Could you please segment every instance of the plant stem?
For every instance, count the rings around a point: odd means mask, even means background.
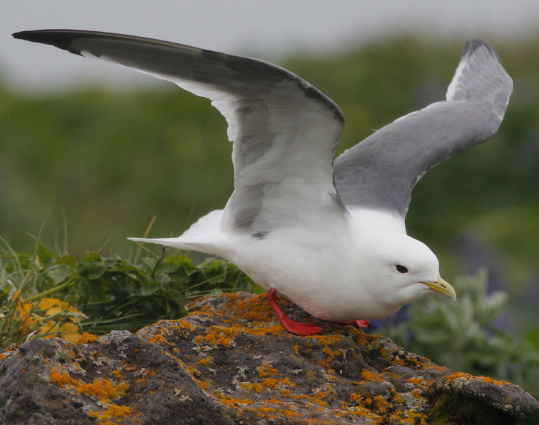
[[[75,281],[70,279],[65,283],[40,293],[30,297],[24,300],[23,302],[32,302],[42,298],[47,297],[68,287],[72,285]]]

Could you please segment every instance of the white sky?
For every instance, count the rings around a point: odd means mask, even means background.
[[[125,84],[151,82],[150,78],[112,66],[83,59],[51,47],[12,39],[11,33],[23,30],[54,28],[87,29],[131,34],[163,39],[229,53],[246,54],[263,59],[277,61],[280,55],[291,54],[298,49],[308,49],[312,52],[327,53],[403,31],[414,32],[430,37],[456,37],[463,40],[470,37],[481,37],[494,41],[501,38],[524,38],[538,35],[539,0],[270,0],[84,0],[0,0],[0,76],[12,87],[30,91],[68,87],[85,80],[97,80],[101,84]]]

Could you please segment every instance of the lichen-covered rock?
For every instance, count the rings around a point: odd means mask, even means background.
[[[160,424],[414,424],[512,424],[519,418],[539,416],[539,403],[520,388],[509,383],[454,372],[404,350],[386,338],[368,335],[350,326],[321,322],[326,334],[306,337],[298,337],[285,332],[262,296],[237,293],[201,300],[191,306],[192,314],[180,320],[160,322],[142,329],[135,335],[128,332],[114,332],[99,338],[86,333],[76,345],[59,338],[33,341],[3,351],[0,355],[0,424]],[[308,315],[283,299],[284,310],[296,319],[308,320]]]

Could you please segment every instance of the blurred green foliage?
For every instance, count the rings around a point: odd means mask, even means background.
[[[88,250],[119,254],[125,258],[136,248],[126,237],[142,235],[149,222],[158,216],[150,236],[163,237],[178,235],[199,217],[214,209],[223,207],[233,188],[231,144],[227,142],[225,120],[204,100],[185,92],[170,84],[170,88],[154,90],[110,91],[97,88],[85,88],[78,91],[32,95],[13,92],[7,87],[0,87],[0,233],[18,251],[30,251],[34,241],[25,233],[36,233],[45,221],[44,241],[53,245],[66,218],[71,253],[77,256]],[[508,291],[510,303],[519,326],[535,329],[539,319],[539,125],[539,51],[536,40],[514,43],[490,40],[497,49],[508,72],[514,79],[515,89],[504,121],[497,135],[489,141],[437,166],[416,186],[407,220],[409,233],[428,244],[440,258],[442,274],[448,280],[459,274],[467,274],[480,265],[488,268],[491,283]],[[458,63],[464,41],[444,42],[399,38],[377,42],[343,53],[320,57],[298,54],[280,63],[316,86],[340,105],[348,120],[341,139],[340,152],[402,115],[442,99]]]
[[[384,328],[375,330],[389,337],[409,350],[455,370],[505,380],[519,385],[535,396],[539,397],[539,347],[534,347],[534,342],[538,342],[533,334],[524,339],[521,334],[512,330],[500,329],[500,324],[507,312],[507,293],[502,291],[487,292],[487,273],[483,269],[474,275],[464,278],[457,278],[452,284],[459,295],[457,302],[450,302],[438,296],[428,296],[410,305],[408,310],[409,318],[398,323],[390,320],[385,323]]]

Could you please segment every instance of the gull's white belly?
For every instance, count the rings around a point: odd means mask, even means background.
[[[274,289],[312,315],[321,319],[335,321],[345,321],[386,317],[396,311],[401,305],[389,305],[382,299],[380,290],[372,290],[377,283],[366,281],[367,276],[362,276],[360,259],[351,257],[349,247],[340,243],[314,244],[302,244],[279,241],[278,246],[274,246],[271,240],[253,240],[252,243],[236,245],[236,250],[228,258],[265,289]]]

